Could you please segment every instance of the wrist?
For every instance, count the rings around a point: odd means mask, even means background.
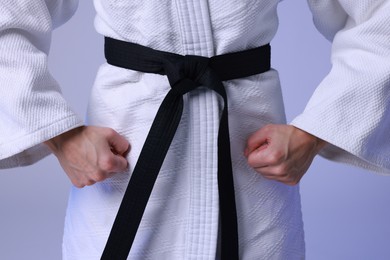
[[[326,141],[317,137],[316,136],[317,148],[318,148],[317,151],[319,152],[327,143]]]
[[[317,154],[327,143],[326,141],[312,134],[294,126],[293,126],[295,130],[296,131],[300,134],[296,135],[299,136],[303,137],[310,142],[314,144],[316,152]],[[310,140],[312,141],[309,141]]]
[[[80,132],[81,132],[84,127],[85,126],[81,126],[67,131],[52,138],[48,140],[43,142],[46,146],[47,145],[50,150],[54,153],[58,151],[61,147],[63,143],[71,138],[76,134]]]

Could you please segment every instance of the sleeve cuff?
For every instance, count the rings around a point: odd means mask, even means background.
[[[359,140],[350,140],[347,133],[340,133],[338,128],[328,125],[317,118],[307,115],[307,113],[303,113],[294,119],[290,124],[319,138],[329,143],[320,151],[319,155],[327,159],[337,162],[345,163],[369,170],[382,174],[390,174],[390,159],[388,158],[382,157],[376,153],[371,153],[365,150],[362,144]]]
[[[43,142],[72,129],[84,125],[83,121],[76,115],[72,115],[35,131],[13,139],[6,143],[0,144],[0,169],[10,168],[30,165],[42,159],[50,154],[50,151]]]

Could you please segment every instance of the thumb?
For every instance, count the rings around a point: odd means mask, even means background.
[[[264,145],[257,149],[256,149],[249,153],[247,157],[248,163],[251,167],[255,168],[259,168],[269,166],[268,159],[268,153],[269,155],[267,148],[268,145]]]
[[[254,133],[249,137],[247,141],[247,144],[244,154],[247,158],[253,151],[257,150],[258,151],[265,149],[268,145],[269,135],[268,131],[265,126]]]
[[[114,166],[113,172],[120,172],[126,170],[128,166],[128,162],[125,157],[124,157],[121,155],[115,155],[113,156],[114,164],[113,162]]]
[[[111,148],[111,150],[114,154],[123,156],[129,151],[130,147],[130,145],[128,141],[122,136],[118,133],[116,131],[112,130],[109,135],[108,134],[107,140]]]

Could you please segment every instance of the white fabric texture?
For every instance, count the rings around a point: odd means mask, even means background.
[[[3,0],[0,5],[0,82],[1,86],[0,91],[1,100],[0,105],[0,168],[6,168],[31,164],[49,154],[48,149],[41,143],[57,135],[83,124],[82,120],[74,113],[63,98],[57,83],[50,74],[47,67],[47,55],[49,51],[52,28],[69,18],[73,13],[76,7],[76,1],[47,1],[39,0],[33,1],[15,0]]]
[[[333,38],[332,53],[332,69],[315,91],[303,113],[293,120],[293,125],[325,140],[330,143],[321,153],[325,157],[337,161],[345,162],[386,174],[390,173],[390,61],[390,46],[389,42],[390,28],[390,1],[364,1],[340,0],[338,4],[330,0],[328,4],[317,1],[310,1],[312,11],[315,16],[316,25],[329,40]],[[338,14],[334,20],[332,14]]]
[[[333,68],[317,89],[304,112],[293,120],[292,124],[329,142],[322,154],[333,160],[342,161],[386,173],[390,173],[390,143],[389,132],[386,128],[389,124],[389,66],[390,47],[387,37],[390,33],[390,2],[358,0],[321,1],[309,0],[317,28],[333,43],[332,58]],[[216,259],[219,215],[216,173],[217,163],[217,138],[221,101],[217,94],[202,88],[186,95],[183,117],[148,204],[129,259]],[[0,88],[1,97],[7,97],[6,101],[0,103],[0,168],[29,164],[38,160],[48,153],[40,143],[56,135],[82,124],[63,99],[57,85],[48,72],[46,60],[50,44],[50,34],[53,27],[66,21],[76,8],[77,1],[6,0],[0,7],[0,82],[8,88]],[[298,186],[291,187],[262,178],[248,166],[243,154],[246,139],[253,132],[268,123],[286,123],[277,71],[271,70],[263,74],[225,82],[229,103],[229,118],[240,237],[240,259],[304,259],[304,240]],[[209,56],[256,47],[271,42],[278,25],[276,10],[279,0],[150,1],[94,0],[97,13],[94,27],[103,35],[144,45],[157,49],[176,53]],[[63,248],[63,259],[99,259],[127,184],[154,116],[165,94],[170,88],[165,76],[136,72],[103,64],[98,73],[91,97],[88,115],[89,124],[112,127],[126,137],[133,147],[128,157],[130,165],[129,172],[118,174],[102,183],[81,189],[72,188],[67,212]]]

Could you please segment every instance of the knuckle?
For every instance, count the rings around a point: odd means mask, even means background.
[[[246,142],[247,146],[250,147],[254,146],[256,144],[257,136],[257,135],[259,131],[252,133],[248,138]]]
[[[249,156],[247,160],[248,161],[248,165],[252,167],[255,167],[257,165],[258,161],[255,157],[256,156]]]
[[[128,161],[125,159],[123,160],[122,161],[120,167],[117,167],[122,171],[124,171],[128,169],[129,165]]]
[[[100,182],[106,179],[106,176],[100,172],[96,173],[93,179],[95,182]]]
[[[90,186],[96,183],[94,182],[96,181],[91,180],[87,180],[89,181],[86,181],[85,186]]]
[[[72,183],[75,187],[79,188],[83,188],[85,185],[79,182],[73,181],[72,180]]]
[[[295,176],[287,176],[285,183],[288,185],[293,186],[297,185],[299,183],[300,179]]]
[[[112,171],[115,167],[115,161],[112,157],[108,156],[101,158],[99,165],[100,167],[103,171]]]
[[[287,177],[288,175],[288,171],[287,173],[285,166],[283,165],[278,166],[275,170],[275,175],[279,176],[280,177]]]
[[[106,137],[111,138],[109,137],[114,137],[117,133],[114,129],[110,128],[106,128],[105,131],[105,133]]]
[[[270,124],[268,124],[264,126],[263,129],[264,131],[268,133],[273,131],[274,127],[274,125]]]
[[[277,164],[283,161],[284,154],[280,151],[274,151],[273,153],[269,155],[269,163],[272,164]]]

